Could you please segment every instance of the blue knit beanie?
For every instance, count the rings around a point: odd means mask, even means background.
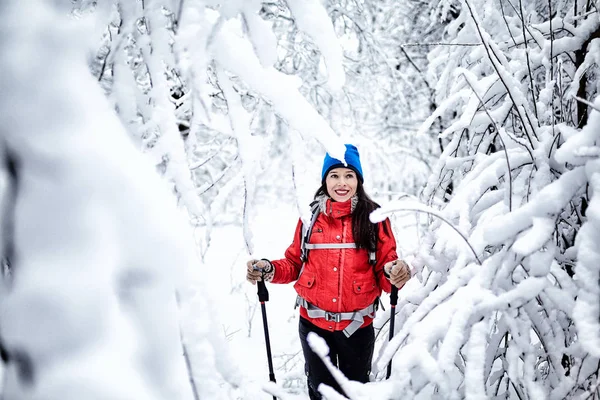
[[[357,149],[354,145],[350,144],[346,144],[346,151],[344,156],[347,166],[341,161],[337,159],[333,158],[327,153],[325,156],[322,171],[322,183],[325,182],[326,177],[328,172],[332,169],[342,167],[350,168],[356,172],[359,179],[364,184],[364,179],[361,166],[359,154]]]

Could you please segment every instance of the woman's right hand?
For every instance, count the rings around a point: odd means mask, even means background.
[[[274,268],[270,261],[264,259],[260,260],[252,259],[247,262],[247,272],[246,277],[247,281],[255,285],[259,281],[263,279],[267,282],[271,281],[274,275]]]

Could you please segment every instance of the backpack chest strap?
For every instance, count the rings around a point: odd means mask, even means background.
[[[308,250],[329,249],[353,249],[357,248],[356,243],[318,243],[314,244],[310,243],[304,243],[303,255],[307,253]],[[376,262],[376,252],[369,252],[369,263],[375,266]]]
[[[307,313],[310,318],[323,318],[327,321],[339,322],[345,320],[349,320],[353,321],[343,330],[344,336],[349,337],[361,327],[364,322],[364,317],[367,316],[371,318],[375,318],[376,311],[377,311],[378,299],[371,305],[363,309],[351,312],[340,312],[340,313],[325,311],[308,302],[300,296],[297,296],[296,302],[296,306],[300,305],[306,309]]]
[[[345,249],[356,248],[356,244],[354,243],[319,243],[313,244],[309,243],[305,243],[305,248],[309,250],[320,249]]]

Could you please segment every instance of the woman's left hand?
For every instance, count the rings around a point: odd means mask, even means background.
[[[401,289],[411,277],[411,272],[409,266],[402,260],[397,260],[386,263],[384,266],[384,270],[390,281],[392,285],[396,286],[399,289]]]

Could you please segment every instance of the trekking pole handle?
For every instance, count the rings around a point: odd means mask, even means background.
[[[264,302],[269,301],[269,295],[264,279],[264,270],[258,267],[257,264],[253,264],[253,269],[260,271],[262,275],[261,280],[257,282],[257,291],[258,297],[260,302]]]
[[[392,306],[396,306],[398,301],[398,289],[395,285],[391,285],[390,299],[390,303]]]

